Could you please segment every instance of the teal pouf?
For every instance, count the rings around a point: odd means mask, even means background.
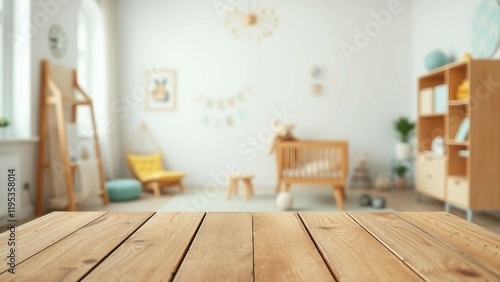
[[[116,180],[111,180],[106,183],[106,189],[107,189],[110,201],[114,202],[127,201],[138,199],[141,192],[141,182],[133,179],[118,179]]]

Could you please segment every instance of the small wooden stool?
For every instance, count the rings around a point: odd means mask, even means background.
[[[251,181],[254,176],[255,175],[245,174],[234,174],[229,176],[230,181],[227,193],[227,199],[229,199],[233,196],[237,195],[238,186],[240,179],[244,184],[244,200],[247,201],[250,197],[254,195],[253,187]]]

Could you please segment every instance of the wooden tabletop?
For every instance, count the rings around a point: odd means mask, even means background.
[[[147,281],[380,281],[500,281],[500,236],[481,227],[446,213],[385,212],[381,213],[316,213],[147,213],[85,212],[55,212],[18,227],[16,239],[17,252],[15,274],[8,273],[7,256],[7,232],[0,234],[0,281]]]

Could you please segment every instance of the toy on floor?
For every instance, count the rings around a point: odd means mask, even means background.
[[[369,169],[366,165],[366,154],[363,152],[358,155],[358,163],[356,167],[355,166],[354,171],[351,177],[351,183],[350,183],[352,187],[368,188],[372,188],[372,180]]]
[[[182,179],[187,175],[183,172],[177,171],[166,171],[163,166],[161,151],[161,148],[158,144],[145,124],[143,122],[127,145],[126,156],[130,168],[135,177],[142,183],[142,188],[152,190],[155,196],[159,197],[161,194],[161,188],[170,185],[177,185],[181,193],[183,190]],[[144,132],[149,138],[157,150],[156,152],[147,154],[131,153],[131,147],[136,138],[139,137],[141,132]]]
[[[381,209],[385,208],[386,204],[386,200],[385,197],[381,196],[377,196],[372,199],[372,205],[374,208]]]
[[[287,192],[280,192],[276,198],[276,205],[279,209],[284,210],[291,210],[293,205],[293,197],[291,193]]]
[[[271,142],[268,149],[268,154],[273,154],[275,150],[276,146],[277,143],[285,141],[295,141],[299,140],[292,134],[292,131],[295,126],[294,124],[286,124],[277,119],[276,119],[273,124],[274,128],[273,128],[275,133]]]
[[[367,194],[363,194],[363,196],[362,194],[359,200],[360,205],[364,207],[371,206],[372,204],[372,198],[371,196]]]
[[[388,175],[384,174],[380,174],[377,178],[375,182],[375,187],[377,190],[386,191],[391,189],[391,179]]]

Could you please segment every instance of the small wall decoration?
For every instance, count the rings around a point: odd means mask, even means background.
[[[207,126],[218,128],[230,127],[235,126],[238,120],[244,120],[246,117],[246,113],[243,107],[249,96],[253,93],[253,89],[249,85],[242,90],[234,94],[227,97],[221,98],[209,96],[199,93],[197,96],[197,104],[203,108],[203,112],[202,123]]]
[[[146,71],[145,76],[145,106],[146,110],[174,110],[176,101],[176,72],[171,70],[152,70],[150,71]]]
[[[279,20],[273,9],[265,8],[258,4],[249,5],[247,12],[240,10],[236,8],[229,10],[225,13],[224,23],[226,27],[228,27],[232,35],[236,38],[242,37],[259,42],[268,37],[269,37],[278,26]]]
[[[321,67],[317,66],[313,67],[311,72],[312,86],[312,92],[317,95],[321,94],[323,90],[322,79],[324,75],[323,76],[323,71]]]
[[[500,45],[500,3],[496,0],[483,0],[480,4],[477,10],[476,15],[472,23],[472,52],[474,57],[479,58],[489,58],[495,54]]]

